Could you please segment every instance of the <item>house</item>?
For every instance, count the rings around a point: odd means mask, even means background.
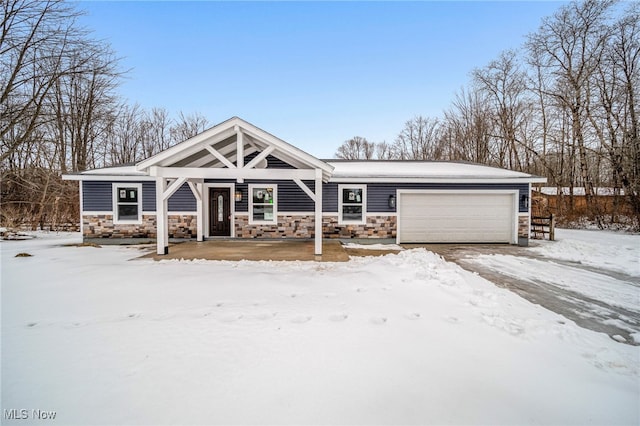
[[[86,239],[109,238],[156,238],[158,254],[167,254],[169,238],[195,238],[199,241],[210,238],[314,238],[316,255],[322,254],[322,238],[391,238],[400,243],[425,243],[430,242],[527,244],[530,219],[529,199],[532,183],[542,183],[547,179],[518,172],[467,163],[416,161],[369,161],[321,160],[237,117],[233,117],[187,140],[134,165],[98,169],[63,176],[66,180],[79,180],[82,236]]]

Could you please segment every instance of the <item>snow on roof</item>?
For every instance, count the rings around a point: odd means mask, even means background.
[[[84,171],[79,174],[84,175],[106,175],[110,176],[114,175],[119,176],[147,176],[148,174],[144,172],[137,171],[135,165],[121,165],[123,166],[118,166],[102,168]]]
[[[335,169],[332,178],[425,178],[444,179],[448,178],[455,179],[497,179],[530,178],[535,177],[529,174],[471,163],[455,162],[409,161],[387,161],[381,160],[353,161],[327,160]]]
[[[335,168],[330,180],[338,181],[351,179],[356,180],[408,181],[417,180],[421,181],[428,180],[446,181],[453,180],[504,180],[521,179],[531,182],[546,182],[546,179],[525,173],[493,167],[470,163],[458,162],[405,161],[397,160],[323,160]],[[122,165],[118,166],[90,170],[67,176],[72,179],[85,180],[90,177],[105,179],[109,177],[135,177],[151,179],[146,172],[138,171],[135,165]]]

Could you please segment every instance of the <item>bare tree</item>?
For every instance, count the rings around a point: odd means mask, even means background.
[[[496,59],[483,68],[474,70],[472,76],[476,87],[485,94],[486,106],[491,109],[492,134],[494,149],[497,155],[497,166],[524,169],[521,156],[526,157],[528,153],[526,142],[526,136],[522,134],[527,125],[526,121],[529,117],[527,111],[529,106],[526,97],[526,83],[525,74],[520,68],[515,51],[511,50],[504,52]]]
[[[171,128],[170,132],[173,143],[178,143],[188,139],[202,132],[209,126],[209,122],[204,116],[199,113],[187,114],[180,112],[176,122]]]
[[[337,158],[355,160],[368,160],[373,158],[375,153],[375,144],[367,141],[367,139],[359,136],[354,136],[354,137],[346,141],[340,146],[335,154]]]
[[[456,95],[451,107],[444,113],[445,117],[442,140],[446,151],[446,159],[470,161],[484,164],[492,164],[490,148],[491,124],[491,116],[483,93],[477,90],[467,91],[463,89]]]
[[[426,118],[421,116],[417,116],[405,123],[404,127],[391,147],[395,158],[401,159],[424,160],[437,160],[442,158],[443,154],[443,150],[439,139],[440,125],[438,119]]]
[[[605,22],[607,14],[613,3],[612,1],[587,0],[583,2],[575,2],[561,8],[553,17],[543,19],[543,23],[537,32],[529,36],[527,44],[529,50],[535,51],[536,55],[542,59],[549,72],[555,77],[555,86],[552,94],[561,107],[570,112],[571,126],[571,141],[578,155],[581,177],[585,190],[587,204],[598,224],[602,227],[602,219],[596,203],[593,181],[589,168],[585,127],[588,83],[601,61],[608,34]]]
[[[24,0],[1,0],[2,17],[0,39],[0,141],[2,148],[0,155],[0,164],[4,164],[5,160],[22,144],[28,143],[39,126],[44,124],[48,118],[43,109],[54,85],[64,76],[78,72],[79,68],[86,66],[83,62],[73,60],[83,48],[86,33],[76,25],[76,20],[80,13],[61,1],[53,0],[46,1]]]

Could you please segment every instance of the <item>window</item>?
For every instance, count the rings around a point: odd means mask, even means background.
[[[277,223],[277,185],[249,185],[249,201],[250,223],[264,223],[273,224]]]
[[[339,193],[339,223],[352,224],[365,224],[366,204],[366,185],[339,185],[338,191]]]
[[[142,206],[141,202],[142,190],[142,185],[133,183],[113,183],[113,207],[114,223],[142,223]]]

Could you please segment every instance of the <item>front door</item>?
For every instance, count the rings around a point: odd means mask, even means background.
[[[209,206],[210,220],[209,224],[210,236],[231,236],[231,235],[230,188],[210,188],[209,195],[210,202]]]

